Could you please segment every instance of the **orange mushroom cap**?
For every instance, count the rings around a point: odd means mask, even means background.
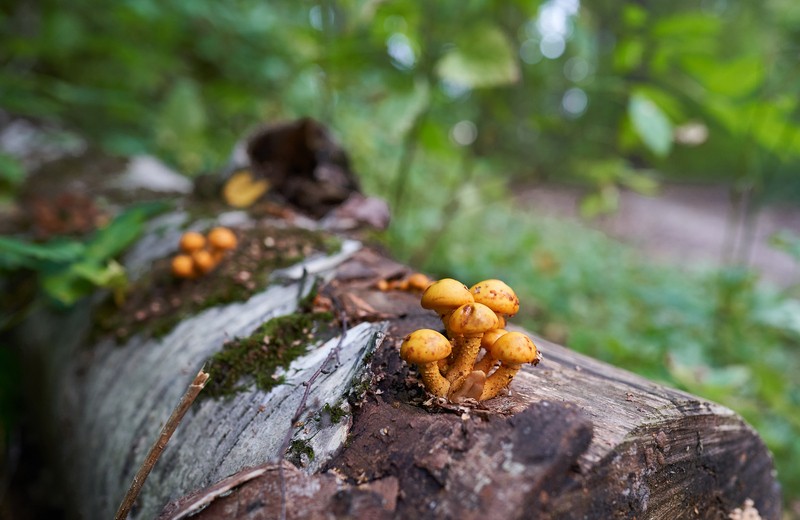
[[[490,279],[479,282],[471,287],[470,291],[474,298],[474,301],[484,304],[496,312],[508,316],[513,316],[519,311],[519,300],[513,289],[499,279]]]
[[[494,312],[490,308],[483,304],[474,302],[465,304],[457,308],[450,317],[448,324],[449,330],[458,335],[473,335],[482,334],[497,327],[497,318]]]
[[[411,333],[405,337],[401,345],[400,354],[402,359],[410,363],[419,364],[435,362],[449,356],[452,347],[450,341],[438,332],[430,329],[421,329]]]
[[[212,271],[219,263],[219,258],[216,258],[210,251],[203,249],[204,250],[195,251],[191,256],[197,270],[203,274],[206,274]]]
[[[180,237],[179,247],[183,252],[192,253],[201,249],[206,245],[206,239],[201,233],[190,231],[185,233]]]
[[[488,331],[482,336],[481,341],[481,346],[488,351],[497,339],[509,332],[505,329],[501,328],[497,328]]]
[[[515,366],[527,363],[534,363],[538,362],[539,356],[537,347],[530,338],[519,332],[509,332],[496,340],[490,348],[490,353],[494,358],[500,360],[505,366]]]
[[[421,273],[413,273],[406,279],[407,285],[407,289],[418,291],[423,291],[429,287],[432,283],[430,279],[425,275]]]
[[[460,306],[474,301],[473,295],[469,291],[463,283],[451,278],[444,278],[429,285],[422,294],[421,301],[421,306],[426,309],[431,309],[440,314],[444,314],[447,312]]]
[[[192,259],[189,255],[182,254],[174,257],[171,264],[171,267],[173,275],[180,278],[193,278],[197,275],[194,269],[194,263]]]
[[[215,227],[208,233],[208,242],[211,247],[222,250],[230,250],[236,248],[238,243],[236,236],[230,229],[223,227]]]

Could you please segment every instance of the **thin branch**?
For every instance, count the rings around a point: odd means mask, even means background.
[[[115,516],[115,520],[122,520],[126,519],[138,496],[147,478],[177,427],[188,410],[205,385],[209,377],[209,373],[205,372],[201,369],[173,411],[168,420],[162,429],[158,438],[151,448],[145,460],[139,469]]]
[[[312,375],[309,379],[302,383],[305,388],[300,402],[290,421],[290,425],[285,435],[279,451],[280,457],[282,457],[288,449],[294,432],[294,426],[305,411],[308,398],[313,384],[322,373],[325,367],[334,359],[338,359],[339,354],[346,338],[348,327],[347,315],[344,308],[336,297],[331,294],[331,300],[335,308],[337,309],[340,322],[341,332],[339,339],[336,345],[328,354],[317,370]],[[279,477],[281,497],[280,520],[286,520],[286,486],[283,465],[279,463]]]

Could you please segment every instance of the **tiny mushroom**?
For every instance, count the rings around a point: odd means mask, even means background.
[[[188,254],[198,251],[204,248],[206,244],[206,238],[200,233],[192,231],[187,231],[181,237],[179,243],[180,250]]]
[[[442,320],[449,336],[451,336],[450,330],[448,324],[451,313],[457,308],[465,304],[473,302],[474,298],[465,285],[455,279],[449,278],[444,278],[433,283],[428,286],[423,293],[421,299],[421,306],[426,309],[434,310]]]
[[[211,248],[224,251],[235,249],[238,243],[236,236],[230,229],[223,227],[215,227],[208,233],[208,243]]]
[[[480,349],[483,334],[497,327],[497,319],[495,313],[485,305],[473,302],[458,307],[450,316],[448,328],[454,336],[454,348],[456,352],[454,360],[447,373],[447,379],[451,381],[454,389],[458,389],[465,376],[471,372]]]
[[[212,253],[204,249],[192,252],[191,257],[197,270],[202,274],[206,274],[212,271],[219,263],[219,258],[213,256]]]
[[[171,268],[173,275],[180,278],[193,278],[197,275],[194,269],[194,263],[190,255],[181,254],[176,256],[172,259]]]
[[[500,360],[501,364],[492,375],[487,378],[480,399],[481,401],[493,398],[498,395],[500,391],[508,385],[524,363],[538,364],[540,355],[536,346],[526,335],[519,332],[509,332],[496,340],[491,347],[490,352],[493,358]]]
[[[432,282],[427,276],[421,273],[412,273],[405,281],[405,289],[411,291],[417,291],[422,292],[430,286]]]
[[[500,322],[499,327],[505,327],[506,318],[513,316],[519,311],[519,300],[513,289],[499,279],[488,279],[473,285],[470,289],[475,301],[483,304],[489,307],[496,313]]]
[[[498,328],[486,332],[481,339],[481,346],[485,351],[484,356],[475,364],[474,369],[483,371],[484,373],[488,374],[497,362],[496,358],[493,358],[490,352],[492,346],[496,340],[508,332],[506,329]]]
[[[401,345],[400,352],[401,358],[407,362],[417,364],[423,384],[429,392],[440,397],[447,397],[450,387],[450,382],[441,375],[438,366],[438,361],[448,357],[452,349],[450,341],[441,334],[431,329],[421,329],[411,333],[405,337]]]

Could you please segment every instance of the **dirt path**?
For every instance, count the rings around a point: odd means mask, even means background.
[[[726,187],[717,185],[669,185],[664,187],[659,197],[653,198],[626,191],[620,196],[620,210],[615,214],[595,220],[590,225],[604,231],[609,235],[632,245],[654,260],[667,263],[717,266],[723,263],[732,232],[742,232],[741,226],[731,230],[730,217],[732,213],[732,205]],[[800,282],[800,268],[790,255],[771,246],[768,241],[773,234],[784,229],[800,234],[800,207],[766,207],[757,217],[754,236],[750,252],[749,265],[760,272],[764,280],[780,287],[785,287]],[[583,192],[579,188],[556,185],[518,189],[520,203],[549,215],[564,218],[579,218],[578,206]]]

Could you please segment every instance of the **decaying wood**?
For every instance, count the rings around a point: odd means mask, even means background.
[[[131,517],[181,518],[192,512],[199,518],[278,518],[284,493],[288,518],[723,518],[750,499],[763,519],[780,519],[780,495],[770,456],[757,434],[734,412],[689,394],[669,388],[537,338],[544,359],[538,367],[525,367],[511,385],[511,393],[482,403],[455,406],[427,396],[412,370],[397,355],[401,337],[419,327],[440,328],[437,316],[418,307],[419,294],[375,289],[376,281],[406,269],[354,241],[347,241],[339,255],[307,259],[303,264],[276,274],[273,285],[245,302],[211,308],[183,321],[162,339],[135,337],[122,347],[103,340],[88,350],[84,344],[87,313],[34,319],[22,333],[30,347],[49,359],[45,401],[51,403],[65,473],[77,517],[106,518],[112,515],[147,448],[198,367],[231,336],[247,334],[269,318],[293,312],[304,289],[303,270],[322,278],[356,325],[345,336],[314,347],[286,370],[286,383],[266,392],[251,388],[229,399],[205,400],[192,406],[147,482]],[[292,439],[302,440],[314,451],[313,459],[299,457],[300,469],[281,465],[283,439],[293,422]],[[129,258],[134,265],[167,248],[159,240],[175,240],[169,232],[148,236]],[[325,404],[345,407],[349,415],[336,425],[319,413]],[[299,421],[291,421],[307,389],[308,407]],[[370,381],[365,395],[353,389],[364,377]],[[308,387],[302,385],[317,371],[320,377]],[[46,348],[57,341],[62,344],[51,353]],[[342,340],[339,353],[325,361]],[[282,494],[280,472],[286,475]]]

